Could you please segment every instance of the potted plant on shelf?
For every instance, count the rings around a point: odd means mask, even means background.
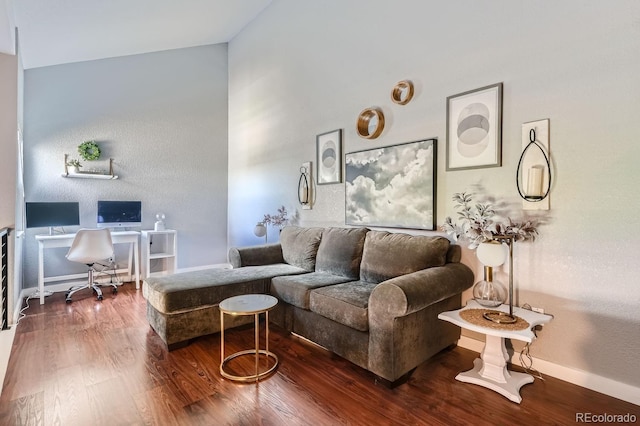
[[[79,160],[74,159],[70,159],[66,164],[69,168],[69,172],[73,174],[76,174],[80,172],[80,167],[81,169],[82,165]]]
[[[458,213],[459,223],[455,223],[451,217],[446,218],[442,228],[456,241],[463,240],[467,241],[469,249],[476,249],[476,257],[485,265],[484,272],[484,279],[475,284],[473,290],[474,299],[483,306],[495,307],[505,302],[507,295],[505,287],[493,278],[493,268],[501,265],[505,262],[508,252],[508,247],[502,243],[505,239],[510,240],[509,244],[518,241],[534,240],[538,234],[537,229],[537,223],[531,220],[515,221],[508,217],[504,219],[498,214],[491,203],[473,203],[473,195],[463,192],[454,194],[453,199],[455,209]]]

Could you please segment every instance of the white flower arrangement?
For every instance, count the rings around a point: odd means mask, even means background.
[[[279,212],[275,215],[265,214],[262,223],[265,225],[272,225],[281,228],[288,223],[288,213],[285,206],[281,206],[277,211]]]
[[[472,204],[474,194],[464,192],[454,194],[453,199],[460,223],[454,223],[451,217],[446,218],[442,228],[447,234],[453,237],[454,241],[465,240],[469,243],[469,249],[475,249],[481,243],[493,240],[496,235],[514,235],[514,241],[534,240],[538,234],[536,222],[529,220],[514,222],[510,217],[503,221],[496,219],[497,212],[491,203],[480,203]]]

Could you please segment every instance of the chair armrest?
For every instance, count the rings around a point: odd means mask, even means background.
[[[282,249],[280,243],[276,243],[274,244],[266,244],[257,246],[241,247],[233,247],[229,249],[229,261],[233,268],[248,266],[257,266],[280,263],[285,263],[283,258]]]
[[[369,300],[369,319],[381,315],[385,317],[399,317],[411,314],[440,301],[463,292],[473,284],[474,274],[467,266],[461,263],[448,263],[441,267],[435,267],[422,270],[384,281],[374,288]]]

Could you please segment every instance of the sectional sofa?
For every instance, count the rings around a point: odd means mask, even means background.
[[[227,297],[251,293],[269,293],[279,298],[279,304],[270,315],[270,320],[288,331],[302,336],[370,371],[391,384],[401,381],[417,366],[439,351],[455,343],[460,335],[459,327],[436,319],[439,312],[460,308],[461,293],[473,284],[473,272],[460,262],[460,247],[441,237],[421,236],[357,228],[310,228],[287,226],[281,232],[280,243],[229,249],[229,260],[234,268],[196,271],[146,279],[143,285],[144,295],[147,299],[147,317],[150,324],[171,350],[188,343],[190,339],[220,331],[218,303]],[[225,320],[225,327],[233,327],[248,321],[252,321],[252,317],[229,317],[236,322]]]

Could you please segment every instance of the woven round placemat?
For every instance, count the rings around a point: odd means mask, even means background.
[[[467,309],[460,312],[460,317],[466,321],[473,324],[493,329],[506,330],[521,330],[529,328],[531,324],[516,315],[516,322],[511,324],[497,323],[483,317],[483,314],[489,312],[498,312],[500,311],[485,309]]]

